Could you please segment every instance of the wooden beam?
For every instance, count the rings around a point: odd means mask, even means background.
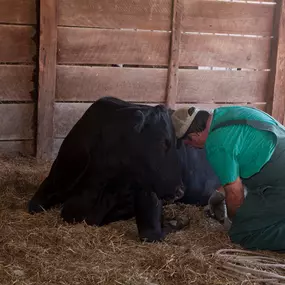
[[[0,104],[0,141],[23,140],[29,140],[34,139],[34,127],[33,129],[34,121],[34,111],[35,107],[34,103],[8,103],[4,104]]]
[[[0,21],[1,23],[10,24],[35,24],[37,23],[36,16],[36,1],[34,0],[0,0],[1,9],[0,10]]]
[[[0,63],[34,63],[33,58],[36,54],[36,46],[32,39],[35,33],[35,29],[31,26],[17,25],[0,25]],[[0,6],[1,8],[1,1]]]
[[[58,29],[58,64],[76,64],[87,65],[96,64],[119,64],[142,65],[161,65],[168,66],[169,54],[170,33],[161,32],[126,30],[106,29],[80,28],[60,27]]]
[[[261,35],[266,36],[271,36],[272,32],[273,18],[276,5],[249,3],[223,1],[187,0],[185,2],[182,26],[184,32],[222,33],[229,34]]]
[[[30,156],[34,156],[35,154],[35,150],[34,145],[35,141],[33,140],[9,140],[5,141],[0,141],[0,154],[4,154],[6,156],[10,156],[10,155],[14,157],[16,154],[16,156],[20,154],[25,156],[29,155]]]
[[[58,0],[58,7],[59,13],[58,24],[64,26],[100,28],[131,29],[154,30],[165,30],[170,31],[171,25],[171,4],[172,0],[109,0]]]
[[[167,69],[149,68],[130,68],[126,67],[122,68],[117,67],[79,66],[69,66],[57,65],[57,71],[56,94],[56,101],[94,101],[104,96],[114,96],[126,100],[136,102],[144,102],[165,103],[165,92],[167,80]],[[1,83],[0,85],[0,100],[1,98]]]
[[[0,101],[33,101],[31,93],[33,89],[33,75],[34,65],[4,65],[0,64]]]
[[[229,102],[233,103],[250,102],[254,103],[257,102],[267,102],[267,89],[269,73],[268,71],[242,71],[220,70],[211,70],[179,69],[178,92],[176,103],[190,102],[194,103]]]
[[[182,6],[179,0],[173,0],[172,25],[171,40],[170,55],[168,73],[167,88],[167,92],[166,105],[171,108],[175,106],[177,94],[178,84],[179,61],[180,47],[181,33],[182,11],[183,11]]]
[[[39,66],[38,110],[37,151],[37,158],[46,160],[52,158],[53,140],[53,122],[54,112],[55,90],[56,83],[57,39],[57,0],[40,0],[40,35]]]
[[[285,123],[284,119],[285,111],[285,0],[277,0],[275,17],[274,26],[274,38],[272,46],[271,57],[271,72],[269,84],[269,99],[268,97],[269,107],[268,112],[276,119],[283,124]]]
[[[190,34],[183,33],[181,36],[179,66],[193,66],[220,67],[238,68],[257,69],[270,69],[270,52],[272,43],[272,39],[268,37],[261,38],[257,37],[224,36],[218,35],[212,35]]]

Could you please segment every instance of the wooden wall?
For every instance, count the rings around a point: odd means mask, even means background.
[[[12,140],[25,139],[21,144],[26,146],[27,141],[32,144],[35,137],[38,158],[54,158],[63,139],[74,124],[93,101],[103,96],[115,96],[129,101],[150,104],[164,103],[173,108],[188,104],[192,104],[209,109],[226,104],[251,105],[266,111],[283,123],[285,106],[284,59],[285,55],[284,24],[284,0],[280,0],[276,3],[270,0],[266,3],[241,1],[195,0],[57,0],[41,1],[38,24],[40,28],[38,51],[38,92],[36,132],[32,127],[35,121],[33,117],[35,100],[29,92],[33,89],[33,84],[30,80],[34,67],[33,60],[36,50],[30,34],[34,29],[31,24],[35,24],[35,0],[0,0],[0,7],[7,7],[0,11],[0,37],[3,33],[9,40],[0,42],[0,63],[9,62],[9,66],[2,64],[0,70],[5,75],[0,78],[0,96],[4,103],[6,113],[2,115],[5,122],[4,132],[0,129],[0,137],[2,141],[7,137]],[[11,5],[17,8],[10,12]],[[9,134],[14,129],[15,136]],[[9,135],[5,137],[5,130]]]
[[[19,151],[28,154],[34,154],[35,136],[35,112],[36,94],[34,91],[33,75],[35,68],[36,60],[36,44],[35,40],[36,28],[36,10],[35,1],[31,0],[0,0],[0,152],[4,152],[15,153]]]

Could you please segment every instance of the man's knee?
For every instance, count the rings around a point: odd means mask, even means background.
[[[233,243],[238,244],[244,248],[251,250],[267,250],[285,252],[285,222],[280,222],[275,224],[258,230],[250,231],[242,231],[242,228],[238,233],[234,228],[234,224],[228,233],[230,238]]]

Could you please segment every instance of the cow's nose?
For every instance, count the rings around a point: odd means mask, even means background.
[[[180,186],[176,187],[175,196],[175,201],[181,199],[183,197],[185,189],[183,185],[178,185]]]

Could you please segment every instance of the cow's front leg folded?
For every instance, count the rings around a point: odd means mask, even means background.
[[[84,221],[89,225],[94,226],[102,226],[111,222],[118,220],[118,217],[116,220],[116,211],[110,218],[110,213],[115,210],[118,203],[116,193],[111,192],[102,185],[98,186],[92,185],[80,191],[81,193],[80,195],[76,195],[68,199],[64,204],[61,212],[61,216],[63,220],[69,223],[80,223]]]
[[[39,188],[30,200],[28,204],[28,212],[31,214],[39,213],[45,211],[46,211],[55,206],[61,203],[63,199],[60,194],[62,194],[57,190],[56,186],[51,182],[49,175],[41,184]]]
[[[93,206],[93,201],[87,195],[83,194],[81,195],[77,195],[69,198],[63,205],[61,212],[61,216],[65,222],[70,223],[80,223],[87,219],[87,218],[90,214],[92,212]]]
[[[157,196],[154,192],[148,192],[141,190],[136,190],[134,195],[135,201],[134,206],[135,204],[135,215],[139,236],[142,241],[151,242],[160,241],[164,240],[166,234],[162,226],[162,217],[163,207],[162,202]]]

